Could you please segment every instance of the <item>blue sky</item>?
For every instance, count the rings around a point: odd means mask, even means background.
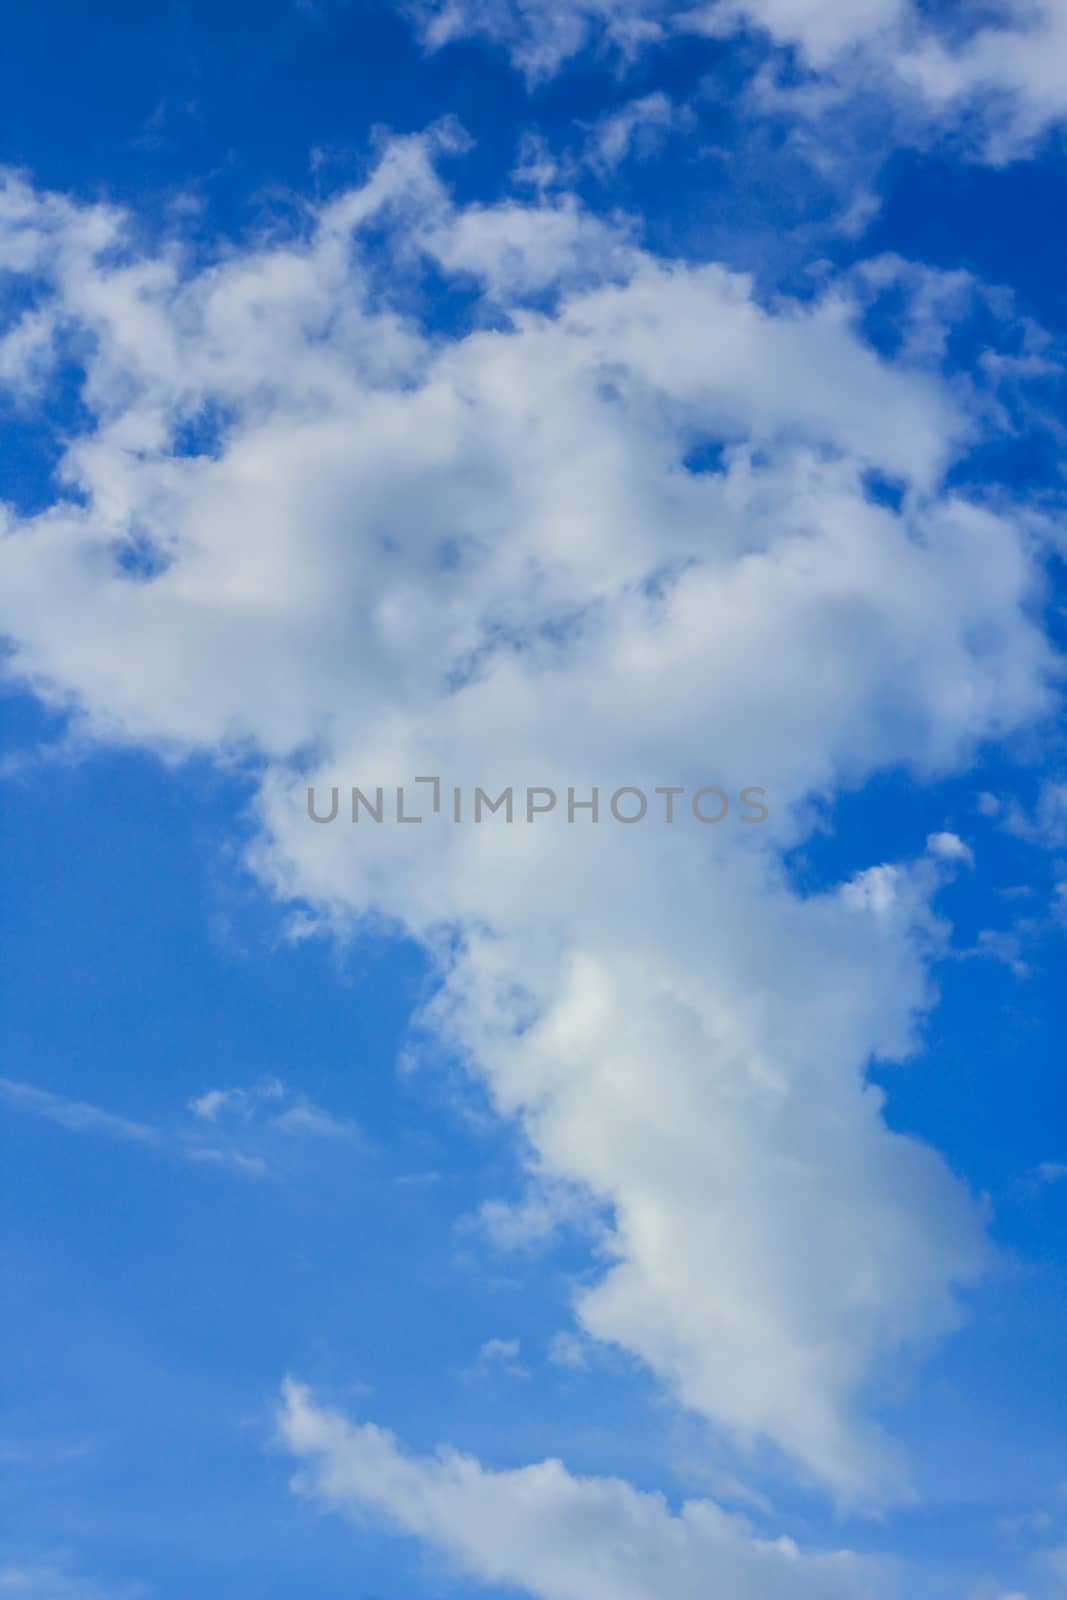
[[[1067,1132],[1062,1061],[1067,890],[1062,443],[1067,32],[1058,0],[963,9],[908,1],[450,0],[86,7],[47,1],[8,18],[0,67],[0,631],[3,649],[2,1276],[0,1593],[37,1600],[204,1596],[586,1600],[1053,1600],[1067,1592]],[[384,791],[384,821],[348,822],[351,786]],[[480,788],[513,791],[516,817],[472,815]],[[690,796],[719,787],[729,816],[702,827]],[[342,797],[334,823],[309,820],[307,789]],[[640,824],[612,817],[620,787],[647,797]],[[758,786],[769,817],[746,827],[738,796]],[[549,788],[555,809],[527,820],[526,793]]]

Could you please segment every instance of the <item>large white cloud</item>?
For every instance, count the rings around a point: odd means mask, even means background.
[[[67,496],[36,517],[7,508],[0,550],[0,626],[11,637],[11,669],[103,736],[256,757],[262,769],[256,862],[265,881],[342,926],[368,913],[388,918],[436,952],[443,983],[429,1018],[525,1133],[538,1179],[577,1191],[602,1218],[603,1273],[575,1305],[587,1333],[638,1353],[683,1401],[742,1443],[769,1441],[842,1498],[882,1501],[905,1491],[906,1467],[870,1416],[886,1368],[955,1323],[957,1289],[979,1273],[986,1249],[979,1210],[933,1152],[888,1130],[866,1064],[911,1049],[942,930],[931,911],[945,856],[871,867],[844,886],[804,898],[790,883],[781,854],[811,827],[811,802],[890,766],[929,776],[966,765],[979,742],[1015,730],[1048,709],[1051,655],[1034,612],[1041,568],[1024,513],[969,502],[942,490],[943,471],[981,427],[982,405],[907,350],[892,364],[865,345],[847,284],[812,301],[761,303],[743,276],[645,254],[630,227],[586,215],[576,201],[455,208],[434,170],[435,150],[462,147],[457,129],[393,144],[366,185],[308,213],[306,232],[229,248],[207,267],[125,243],[120,215],[43,196],[12,178],[0,194],[0,261],[34,284],[35,360],[12,363],[24,393],[41,380],[41,338],[85,367],[84,398],[94,420],[64,451]],[[435,772],[449,786],[600,787],[715,784],[764,787],[772,815],[765,825],[601,821],[453,824],[442,815],[417,826],[309,822],[305,787],[390,786]],[[426,261],[474,293],[473,325],[452,334],[421,312]],[[902,486],[900,510],[871,502],[864,486],[872,469]]]

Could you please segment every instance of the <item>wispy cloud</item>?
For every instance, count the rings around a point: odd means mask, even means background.
[[[509,1376],[525,1380],[531,1378],[530,1370],[520,1362],[520,1341],[516,1339],[506,1339],[495,1337],[486,1341],[481,1345],[476,1362],[469,1375],[483,1374],[495,1369],[503,1372]]]
[[[988,804],[997,797],[982,795],[979,803],[984,805],[984,815],[1001,818],[1003,826],[1007,832],[1036,847],[1052,850],[1059,849],[1067,842],[1067,781],[1048,779],[1042,785],[1032,810],[1027,809],[1015,797],[1005,803],[998,802],[995,809]]]
[[[55,1564],[47,1563],[9,1564],[0,1565],[0,1595],[11,1600],[139,1600],[149,1592],[144,1585],[127,1583],[105,1586],[94,1580],[75,1575]]]
[[[287,1099],[289,1091],[274,1077],[250,1089],[212,1089],[188,1102],[187,1109],[194,1119],[192,1125],[164,1127],[139,1122],[90,1103],[74,1100],[23,1082],[0,1078],[0,1099],[15,1110],[49,1120],[73,1132],[95,1134],[151,1147],[197,1165],[225,1167],[250,1177],[262,1177],[274,1170],[280,1135],[286,1142],[306,1138],[354,1141],[363,1137],[357,1123],[336,1117],[305,1099],[296,1099],[278,1114],[262,1115],[262,1106]],[[205,1123],[213,1128],[209,1142],[199,1125]]]
[[[97,1132],[115,1138],[157,1146],[162,1137],[157,1129],[87,1103],[70,1099],[25,1083],[4,1078],[0,1080],[0,1097],[15,1108],[50,1120],[73,1131]]]
[[[361,1136],[358,1125],[350,1120],[338,1118],[309,1102],[300,1102],[283,1112],[272,1120],[272,1125],[283,1133],[297,1136],[302,1135],[330,1139],[356,1139]]]
[[[182,1153],[187,1160],[200,1164],[232,1167],[246,1175],[255,1177],[266,1176],[269,1170],[267,1163],[262,1157],[245,1155],[238,1151],[211,1146],[188,1144],[183,1149]]]
[[[338,1117],[304,1097],[292,1097],[284,1084],[274,1077],[247,1088],[241,1087],[214,1088],[191,1100],[187,1107],[198,1119],[217,1125],[235,1120],[288,1135],[341,1140],[353,1140],[362,1137],[358,1124],[351,1120]],[[278,1105],[289,1100],[282,1110],[268,1111],[269,1107]]]
[[[260,1102],[282,1099],[285,1094],[285,1087],[277,1078],[270,1078],[251,1088],[219,1088],[209,1090],[188,1102],[188,1108],[195,1116],[210,1122],[217,1122],[224,1114],[235,1112],[247,1117],[251,1117]]]

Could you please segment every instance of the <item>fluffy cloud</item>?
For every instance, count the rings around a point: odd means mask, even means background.
[[[911,14],[910,0],[858,0],[848,5],[839,0],[686,0],[580,0],[564,8],[539,0],[415,0],[404,8],[413,14],[427,47],[436,49],[466,35],[479,34],[507,48],[516,65],[534,82],[550,75],[583,50],[594,48],[627,62],[645,47],[660,44],[677,33],[729,34],[744,29],[760,30],[777,44],[799,47],[813,67],[833,65],[844,53],[879,36],[894,38]]]
[[[957,1291],[980,1272],[986,1252],[980,1211],[933,1151],[888,1130],[866,1064],[911,1050],[944,931],[931,905],[951,861],[940,848],[805,897],[791,884],[784,853],[811,828],[812,804],[891,766],[925,777],[965,767],[978,743],[1014,731],[1049,709],[1052,656],[1036,616],[1041,558],[1023,509],[975,502],[942,489],[945,470],[981,431],[985,402],[940,378],[928,347],[886,360],[864,342],[853,287],[832,284],[815,300],[761,302],[749,281],[718,266],[653,258],[626,224],[589,216],[573,198],[456,208],[434,167],[463,137],[448,126],[390,146],[367,183],[310,211],[304,231],[225,250],[207,267],[133,246],[121,215],[44,196],[10,178],[0,199],[0,262],[25,277],[60,358],[81,361],[91,426],[74,431],[55,504],[34,517],[7,507],[0,549],[0,626],[11,638],[10,669],[98,736],[251,759],[259,776],[257,870],[273,889],[340,931],[374,916],[421,940],[437,959],[442,988],[424,1017],[526,1135],[533,1187],[579,1197],[599,1235],[604,1270],[574,1307],[583,1333],[638,1353],[682,1401],[744,1444],[768,1440],[839,1497],[881,1501],[906,1491],[906,1467],[871,1418],[873,1386],[890,1365],[957,1321]],[[451,822],[451,788],[551,786],[560,794],[706,784],[766,790],[768,822],[703,827],[688,810],[631,827],[558,810],[534,822]],[[446,803],[420,825],[308,821],[306,790],[393,789],[439,774]],[[471,330],[452,335],[423,313],[426,264],[474,296]],[[868,494],[872,471],[900,485],[899,510]]]
[[[933,855],[945,861],[963,862],[973,865],[973,853],[969,846],[953,832],[940,832],[927,837],[927,849]]]
[[[986,124],[985,151],[989,158],[1000,163],[1024,154],[1040,136],[1067,116],[1067,12],[1058,0],[1014,0],[996,7],[962,38],[921,36],[909,49],[902,51],[896,65],[901,80],[916,90],[934,115],[975,108],[981,109]]]
[[[898,98],[911,132],[977,116],[982,152],[995,163],[1015,158],[1067,115],[1067,18],[1060,0],[1010,0],[936,17],[916,0],[661,0],[576,0],[566,8],[539,0],[418,0],[404,7],[413,14],[425,45],[433,50],[467,35],[480,35],[504,47],[532,84],[545,79],[586,49],[594,49],[622,63],[674,37],[695,34],[723,38],[742,32],[761,38],[777,51],[793,51],[814,77],[791,103],[825,105],[827,96],[851,95],[874,84]]]
[[[705,1600],[712,1593],[724,1600],[871,1600],[890,1593],[889,1577],[877,1565],[845,1552],[802,1552],[791,1540],[762,1538],[749,1523],[708,1501],[688,1502],[674,1515],[661,1496],[641,1493],[615,1478],[574,1478],[558,1460],[506,1471],[491,1471],[472,1458],[446,1450],[427,1460],[405,1455],[391,1434],[371,1424],[355,1425],[318,1405],[306,1388],[288,1382],[279,1418],[281,1441],[303,1464],[295,1487],[338,1511],[378,1513],[397,1529],[433,1545],[461,1570],[488,1584],[513,1586],[541,1600]]]
[[[663,39],[668,8],[662,0],[579,0],[567,7],[551,7],[542,0],[414,0],[403,7],[414,17],[427,48],[436,49],[468,34],[480,34],[507,47],[515,63],[533,83],[558,71],[562,64],[591,45],[619,53],[629,59],[643,47]]]

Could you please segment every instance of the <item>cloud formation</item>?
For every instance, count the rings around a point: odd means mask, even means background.
[[[974,152],[998,164],[1029,153],[1036,141],[1067,116],[1067,15],[1058,0],[1004,0],[992,5],[939,10],[912,0],[671,0],[577,0],[565,8],[542,0],[416,0],[403,8],[412,14],[424,44],[432,51],[463,37],[480,36],[505,48],[533,87],[590,49],[623,69],[642,52],[691,35],[723,39],[747,33],[773,51],[760,76],[765,91],[788,55],[796,58],[805,75],[801,93],[789,96],[794,110],[806,104],[814,110],[875,89],[897,101],[897,136],[905,139],[966,130]]]
[[[907,1467],[873,1413],[879,1379],[954,1324],[988,1253],[980,1208],[932,1150],[889,1130],[866,1067],[913,1050],[945,932],[933,900],[962,857],[941,841],[904,862],[866,862],[845,882],[805,896],[790,879],[786,853],[809,833],[817,805],[889,768],[928,778],[967,767],[979,745],[1033,723],[1053,705],[1054,657],[1040,625],[1041,549],[1028,507],[945,489],[945,472],[988,427],[991,377],[946,381],[929,336],[879,355],[862,333],[870,276],[829,282],[815,298],[762,300],[744,275],[646,252],[632,224],[590,216],[574,196],[456,206],[436,168],[465,141],[448,125],[389,145],[366,183],[307,210],[304,225],[194,263],[178,241],[148,250],[119,211],[42,194],[12,175],[0,192],[0,262],[32,292],[8,331],[20,394],[43,382],[40,349],[81,364],[88,423],[69,440],[54,504],[34,516],[6,506],[0,552],[0,625],[11,640],[10,670],[97,737],[249,761],[259,783],[254,864],[266,885],[339,933],[372,916],[421,941],[436,959],[441,989],[423,1017],[525,1135],[533,1183],[583,1196],[601,1247],[601,1273],[575,1299],[580,1330],[639,1355],[679,1399],[744,1447],[768,1442],[840,1499],[880,1504],[907,1493]],[[643,787],[759,784],[768,793],[769,823],[728,832],[687,819],[632,830],[554,815],[529,825],[310,823],[306,787],[406,785],[421,773],[464,786]],[[425,272],[442,275],[473,302],[469,324],[453,333],[426,312]],[[896,293],[920,303],[929,280],[880,264]],[[897,485],[892,504],[871,492],[872,477]]]
[[[198,1121],[211,1125],[211,1143],[197,1125],[167,1128],[135,1121],[98,1106],[68,1098],[23,1082],[0,1078],[0,1101],[15,1110],[45,1118],[73,1132],[94,1133],[171,1152],[195,1164],[226,1167],[249,1176],[263,1177],[275,1166],[270,1136],[280,1134],[292,1140],[316,1138],[355,1143],[362,1138],[358,1124],[335,1116],[301,1097],[266,1116],[262,1115],[262,1104],[287,1100],[286,1088],[275,1078],[250,1089],[211,1090],[193,1099],[187,1108]]]
[[[485,1583],[514,1587],[541,1600],[705,1600],[711,1592],[725,1600],[870,1600],[892,1593],[888,1571],[848,1552],[804,1552],[790,1539],[766,1539],[743,1519],[706,1500],[688,1502],[674,1515],[661,1495],[641,1493],[617,1479],[572,1476],[558,1460],[511,1470],[490,1470],[473,1458],[443,1449],[430,1459],[405,1455],[391,1434],[371,1424],[354,1424],[318,1404],[308,1389],[288,1380],[279,1414],[280,1441],[302,1464],[295,1488],[331,1509],[352,1513],[375,1512],[396,1529],[434,1546],[461,1571]]]
[[[143,1144],[158,1144],[160,1136],[157,1129],[87,1103],[73,1100],[35,1087],[29,1084],[4,1078],[0,1080],[0,1098],[13,1108],[46,1118],[72,1131],[99,1132],[111,1137]]]

